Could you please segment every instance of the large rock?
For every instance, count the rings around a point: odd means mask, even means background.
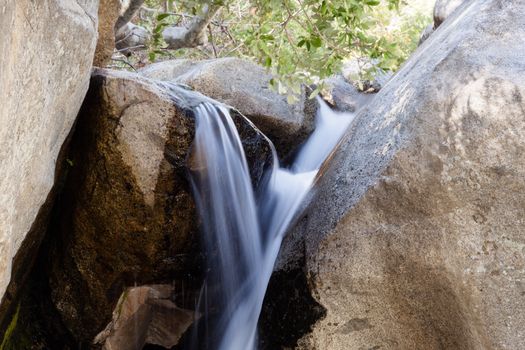
[[[459,6],[466,2],[466,0],[436,0],[434,7],[433,14],[433,22],[426,27],[421,34],[418,45],[421,45],[445,20],[452,15]]]
[[[71,166],[63,192],[55,208],[59,215],[53,220],[49,235],[52,240],[47,261],[51,297],[65,324],[78,341],[89,343],[108,323],[119,296],[127,287],[151,283],[168,283],[177,286],[178,306],[192,310],[195,300],[193,293],[201,284],[198,226],[199,222],[187,179],[186,159],[194,134],[193,106],[210,99],[202,95],[168,83],[156,82],[133,73],[104,70],[95,70],[85,102],[80,114],[68,157]],[[262,176],[263,168],[269,164],[271,155],[268,140],[250,123],[237,112],[233,111],[233,116],[243,140],[254,183]]]
[[[143,27],[134,24],[130,22],[126,24],[116,32],[116,47],[122,54],[126,55],[130,55],[133,51],[140,50],[144,50],[147,46],[148,42],[151,38],[151,35],[148,30]]]
[[[316,100],[308,100],[303,90],[299,103],[289,104],[286,96],[271,90],[269,84],[271,77],[264,68],[248,61],[236,58],[223,58],[202,61],[184,60],[167,61],[150,65],[140,71],[142,75],[156,79],[172,81],[188,85],[195,90],[234,107],[251,120],[260,130],[271,138],[274,143],[279,154],[284,156],[291,150],[302,142],[314,128],[314,118],[316,110]]]
[[[303,349],[521,349],[525,343],[525,151],[525,7],[522,0],[474,0],[462,6],[451,21],[446,21],[416,52],[398,73],[358,115],[318,184],[317,197],[284,246],[278,269],[285,269],[303,251],[311,293],[328,312],[300,342]],[[287,256],[293,237],[304,236],[295,253]]]
[[[89,77],[96,41],[98,0],[71,1],[57,0],[3,0],[0,6],[0,72],[0,195],[0,296],[2,300],[0,308],[0,323],[26,275],[42,237],[46,213],[53,195],[50,191],[53,187],[58,154],[74,122],[88,87]]]
[[[354,113],[367,104],[375,97],[375,93],[367,93],[360,91],[355,86],[340,75],[336,75],[329,78],[324,81],[326,88],[321,93],[322,98],[334,109],[338,111]]]
[[[466,2],[466,0],[436,0],[433,13],[434,21],[434,29],[440,26],[462,3]]]
[[[434,31],[434,23],[430,23],[432,24],[427,25],[424,29],[420,36],[419,40],[418,45],[420,45],[430,37]]]

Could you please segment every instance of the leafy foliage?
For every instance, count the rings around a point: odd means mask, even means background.
[[[193,0],[146,0],[146,5],[153,10],[141,15],[141,24],[153,32],[148,57],[149,61],[180,57],[201,58],[236,56],[252,59],[268,68],[276,78],[271,85],[280,92],[289,94],[292,98],[299,92],[301,83],[319,83],[322,79],[340,71],[344,60],[365,62],[358,78],[367,79],[377,70],[395,71],[416,47],[419,34],[426,24],[430,22],[430,17],[417,13],[400,17],[405,4],[400,0],[213,0],[200,1]],[[213,4],[223,6],[208,28],[209,44],[203,47],[173,51],[166,50],[162,38],[162,30],[169,25],[183,26],[201,13],[205,7]]]

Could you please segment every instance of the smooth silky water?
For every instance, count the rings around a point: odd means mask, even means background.
[[[353,118],[353,114],[334,112],[319,98],[320,107],[316,119],[316,128],[299,152],[290,169],[281,168],[275,150],[272,145],[274,164],[267,172],[262,187],[255,193],[252,185],[248,166],[240,138],[228,109],[224,106],[205,102],[195,108],[196,133],[191,153],[191,176],[192,188],[201,220],[202,239],[207,255],[207,275],[197,307],[205,326],[203,331],[195,333],[189,347],[195,349],[242,350],[256,350],[257,324],[268,283],[285,233],[292,221],[297,215],[303,201],[311,188],[321,165],[334,149]]]

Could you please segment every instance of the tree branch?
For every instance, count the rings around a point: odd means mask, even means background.
[[[218,56],[217,52],[217,48],[216,47],[213,39],[213,35],[212,30],[210,25],[207,26],[208,29],[210,40],[213,50],[215,58],[219,57]]]
[[[145,0],[130,0],[129,4],[126,10],[121,15],[118,19],[115,25],[115,32],[117,32],[133,18],[138,10],[140,9]]]
[[[168,27],[163,32],[163,38],[168,45],[167,49],[193,48],[205,44],[207,41],[205,30],[210,23],[213,17],[219,10],[222,6],[210,5],[212,4],[203,6],[203,13],[192,20],[185,26]]]
[[[126,60],[125,59],[111,58],[111,60],[118,62],[119,62],[123,63],[127,65],[131,68],[136,72],[137,72],[136,68],[129,62]]]

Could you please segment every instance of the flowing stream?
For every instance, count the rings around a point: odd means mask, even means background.
[[[289,170],[281,167],[272,144],[274,164],[265,176],[266,180],[256,194],[252,185],[248,166],[240,138],[228,109],[224,106],[205,102],[196,107],[196,133],[192,151],[192,165],[191,180],[195,199],[202,222],[203,240],[207,253],[207,278],[199,299],[199,306],[206,323],[204,334],[195,338],[206,338],[204,348],[223,350],[256,350],[257,324],[268,283],[285,233],[301,206],[312,185],[321,165],[337,144],[353,118],[353,114],[333,112],[323,101],[319,100],[321,106],[316,119],[316,129],[302,147]],[[203,340],[195,339],[191,347],[203,348]]]

